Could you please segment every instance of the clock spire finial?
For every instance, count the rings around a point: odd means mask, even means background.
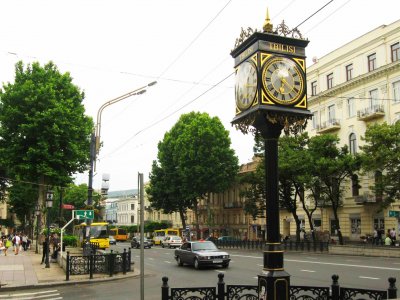
[[[273,26],[270,20],[269,13],[269,11],[267,7],[267,12],[265,21],[263,27],[263,31],[266,32],[272,33],[273,31]]]

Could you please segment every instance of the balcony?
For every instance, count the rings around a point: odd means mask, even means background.
[[[316,127],[317,133],[326,133],[338,130],[341,128],[340,121],[341,120],[335,119],[330,119],[329,121],[323,122],[319,125]]]
[[[364,193],[363,195],[355,196],[354,199],[355,203],[360,205],[368,203],[376,203],[377,201],[377,197],[375,195],[368,193]]]
[[[375,106],[365,108],[365,109],[357,111],[357,116],[358,120],[367,121],[383,117],[385,114],[383,105],[373,105]]]

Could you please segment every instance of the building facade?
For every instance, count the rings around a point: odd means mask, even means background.
[[[308,108],[313,114],[313,120],[308,123],[307,132],[312,136],[329,133],[338,135],[341,145],[347,144],[351,153],[356,153],[360,151],[359,147],[363,145],[363,137],[368,125],[375,123],[384,123],[393,124],[400,121],[400,20],[388,25],[383,25],[350,42],[319,59],[313,58],[314,64],[307,68],[308,100]],[[341,229],[344,237],[354,240],[360,240],[360,237],[372,234],[375,228],[385,230],[395,228],[399,232],[399,219],[388,216],[388,209],[381,210],[379,200],[370,188],[374,184],[375,174],[357,175],[362,188],[352,189],[352,181],[348,180],[343,206],[339,210]],[[314,215],[315,222],[319,229],[328,230],[331,234],[335,234],[335,227],[332,211],[327,207]],[[281,229],[293,231],[295,223],[283,222]],[[400,202],[396,201],[391,209],[400,209]]]

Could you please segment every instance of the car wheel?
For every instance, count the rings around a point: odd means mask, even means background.
[[[178,266],[183,266],[183,262],[181,260],[179,256],[177,258],[177,262]]]
[[[196,269],[200,269],[200,267],[199,262],[197,258],[195,258],[194,263],[194,268]]]
[[[136,247],[136,248],[140,248],[140,247],[139,243]]]
[[[161,244],[162,248],[164,248],[164,244]]]
[[[228,268],[229,267],[229,263],[224,263],[226,264],[222,264],[223,269],[224,268]]]

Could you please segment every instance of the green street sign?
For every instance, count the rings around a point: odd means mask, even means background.
[[[75,218],[80,219],[94,219],[94,211],[92,210],[75,210]]]
[[[397,211],[389,210],[388,216],[391,217],[395,217],[399,218],[400,216],[400,211]]]

